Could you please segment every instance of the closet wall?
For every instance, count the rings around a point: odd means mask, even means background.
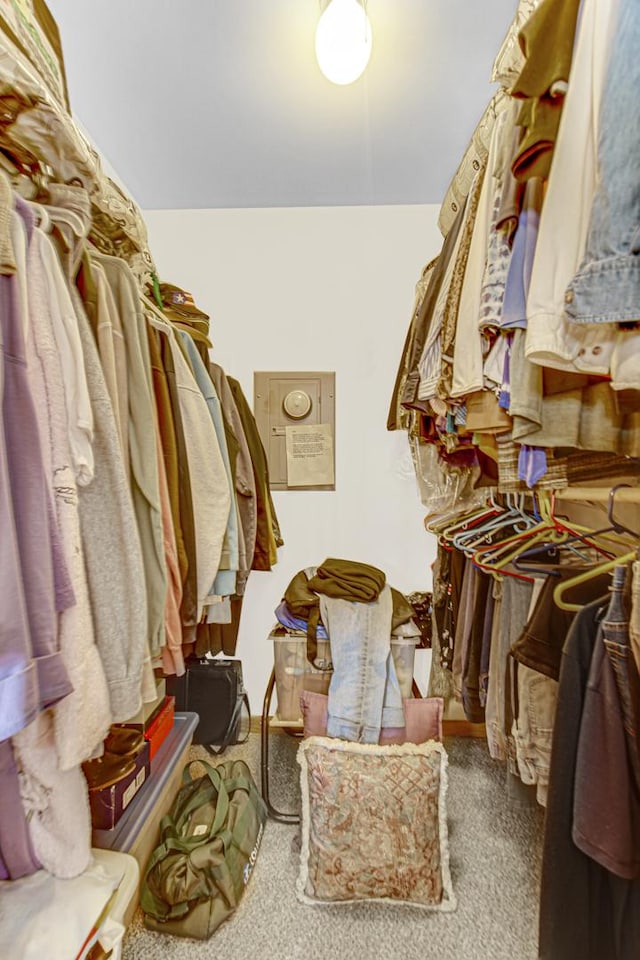
[[[249,400],[253,398],[253,370],[336,370],[336,491],[274,491],[274,500],[285,542],[273,572],[252,572],[243,609],[238,648],[254,714],[259,713],[272,662],[272,650],[267,638],[274,619],[273,611],[291,577],[304,566],[320,563],[328,555],[370,562],[386,571],[389,581],[400,590],[430,589],[435,540],[423,528],[424,510],[419,499],[405,434],[385,431],[388,400],[393,384],[395,358],[400,353],[412,307],[414,280],[442,243],[436,224],[439,206],[419,206],[145,211],[149,238],[160,276],[190,291],[198,304],[211,315],[211,333],[216,361],[240,381]],[[418,680],[428,676],[428,657],[418,657]]]

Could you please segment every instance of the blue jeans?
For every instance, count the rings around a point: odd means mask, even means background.
[[[640,133],[640,56],[640,15],[636,0],[619,0],[619,10],[610,45],[611,52],[601,101],[598,142],[598,185],[591,212],[589,231],[584,259],[566,294],[566,314],[570,320],[580,323],[620,322],[638,319],[640,299]]]
[[[327,735],[357,742],[378,744],[381,727],[404,727],[402,698],[390,647],[392,600],[390,588],[386,584],[376,601],[369,603],[360,603],[320,596],[321,618],[329,633],[334,670],[329,689]]]

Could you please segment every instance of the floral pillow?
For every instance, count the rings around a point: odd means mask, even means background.
[[[297,883],[297,898],[306,903],[345,903],[366,900],[405,903],[430,909],[453,910],[456,905],[450,878],[446,810],[447,756],[442,744],[432,741],[423,744],[369,745],[322,737],[311,737],[301,742],[297,757],[301,770],[302,814],[301,866]]]

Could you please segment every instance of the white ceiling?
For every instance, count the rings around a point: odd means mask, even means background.
[[[372,59],[363,77],[350,87],[333,86],[319,73],[314,54],[314,30],[325,0],[47,0],[61,31],[72,107],[78,119],[140,205],[146,209],[439,203],[492,90],[489,79],[491,64],[514,13],[517,0],[368,0],[367,8],[374,32]]]

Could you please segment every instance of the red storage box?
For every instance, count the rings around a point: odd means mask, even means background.
[[[172,729],[174,723],[175,699],[172,695],[165,698],[164,703],[152,722],[144,731],[144,738],[149,742],[150,760],[152,760],[167,737]]]

